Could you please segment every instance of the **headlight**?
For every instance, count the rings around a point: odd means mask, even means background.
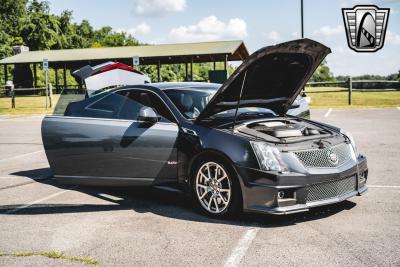
[[[265,143],[261,142],[250,142],[252,146],[258,160],[260,166],[262,170],[269,171],[276,171],[283,172],[288,170],[287,166],[283,160],[280,151],[275,147],[270,146]]]
[[[342,129],[340,131],[341,135],[342,134],[349,139],[350,142],[353,149],[354,153],[357,159],[358,156],[358,152],[357,149],[353,136],[348,132]]]

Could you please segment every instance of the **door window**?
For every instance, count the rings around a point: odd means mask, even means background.
[[[127,98],[123,95],[112,93],[107,96],[101,99],[86,107],[86,114],[88,117],[109,118],[118,118],[122,107],[127,104]],[[140,109],[139,103],[130,103],[129,101],[130,108],[138,110]],[[136,117],[132,116],[125,119],[136,119]],[[134,114],[136,113],[131,113]]]
[[[168,108],[162,100],[158,96],[153,93],[147,91],[135,90],[128,91],[122,91],[117,93],[124,94],[127,99],[121,110],[119,117],[123,120],[132,116],[136,119],[141,107],[147,106],[153,108],[156,113],[161,117],[161,122],[176,122],[172,114]],[[136,109],[135,106],[140,106],[140,108]],[[131,104],[135,103],[135,105]]]

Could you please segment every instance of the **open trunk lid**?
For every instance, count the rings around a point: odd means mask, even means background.
[[[125,85],[130,85],[150,83],[150,78],[146,75],[136,69],[132,67],[118,62],[114,62],[110,61],[94,66],[87,65],[73,72],[73,76],[85,82],[86,87],[87,91],[89,97],[101,90],[107,88],[115,87]]]

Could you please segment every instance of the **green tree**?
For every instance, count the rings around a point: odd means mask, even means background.
[[[27,11],[28,15],[22,20],[23,26],[22,24],[21,35],[24,39],[24,43],[29,46],[31,50],[45,50],[55,48],[63,48],[63,35],[62,31],[60,27],[60,21],[58,17],[53,15],[49,14],[49,5],[47,1],[39,2],[35,0],[28,3]]]
[[[12,46],[16,44],[22,44],[23,40],[20,34],[21,22],[26,15],[26,8],[27,0],[2,0],[0,6],[0,58],[4,58],[12,55]],[[0,70],[0,85],[5,85],[4,76],[4,69],[3,66]],[[11,73],[12,67],[8,65],[8,73]]]
[[[310,79],[310,82],[317,82],[334,81],[336,80],[332,73],[331,73],[326,61],[325,59],[318,67]]]

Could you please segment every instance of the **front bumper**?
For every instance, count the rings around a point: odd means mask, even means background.
[[[243,200],[243,207],[245,211],[259,212],[278,215],[295,213],[308,211],[311,208],[341,202],[357,195],[362,195],[368,191],[366,184],[368,174],[367,159],[363,156],[359,156],[356,163],[348,164],[337,169],[310,171],[306,173],[290,173],[286,174],[270,173],[248,168],[238,167],[238,172],[241,177],[241,181]]]

